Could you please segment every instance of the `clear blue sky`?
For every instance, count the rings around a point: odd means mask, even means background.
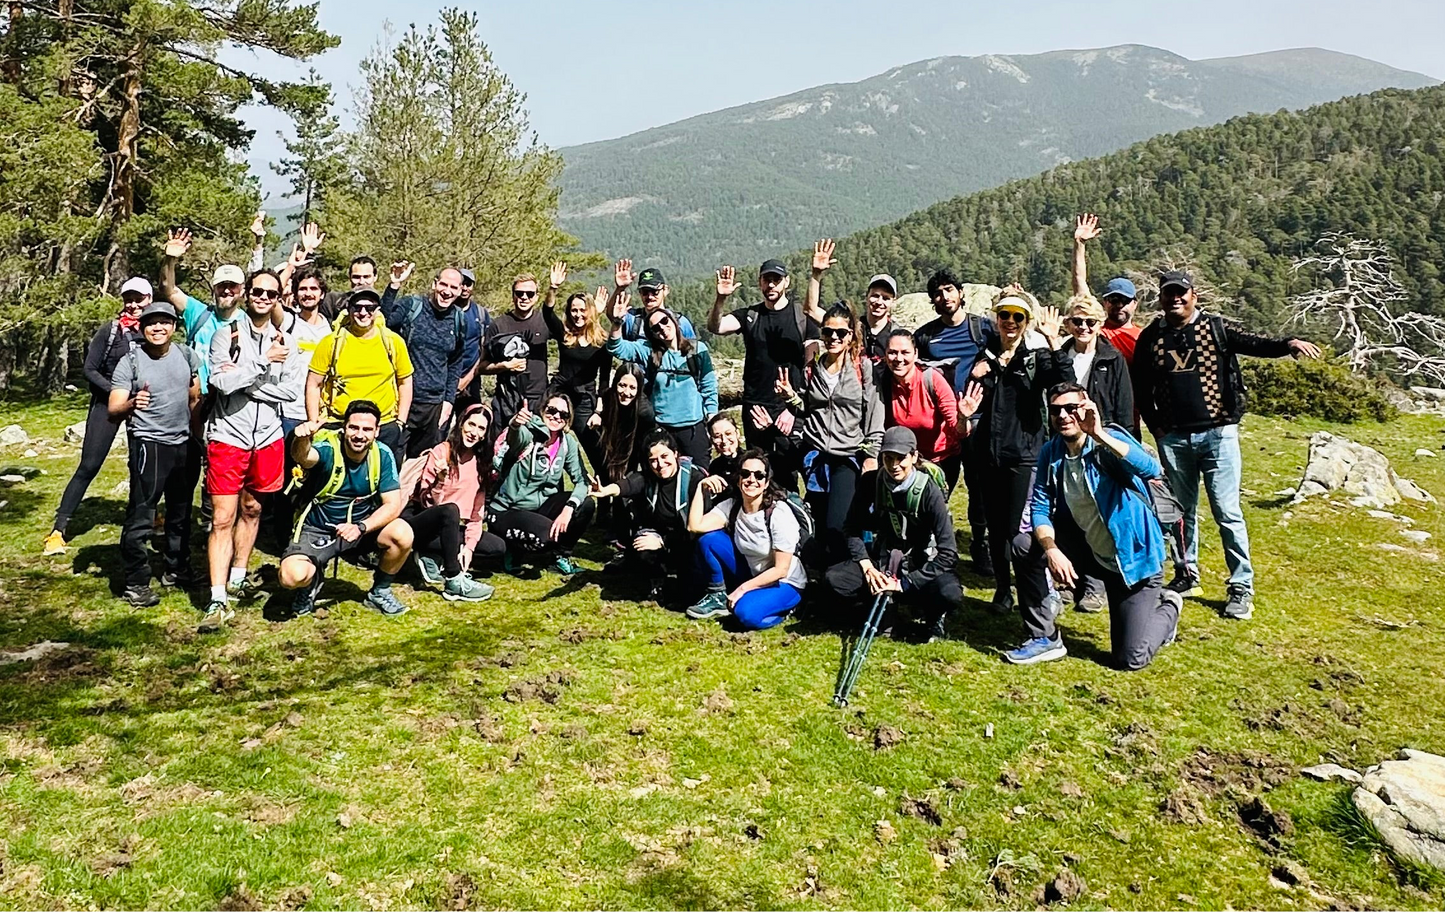
[[[1193,59],[1317,45],[1445,79],[1445,0],[1215,0],[1209,4],[1158,0],[1102,0],[1098,2],[974,2],[970,0],[833,0],[825,3],[755,0],[715,3],[681,0],[637,0],[609,3],[586,0],[460,0],[398,4],[371,0],[319,0],[322,26],[342,38],[341,45],[313,63],[335,88],[344,124],[360,61],[380,39],[386,20],[398,28],[431,22],[440,7],[454,5],[478,12],[484,37],[500,66],[527,96],[532,125],[546,144],[556,147],[615,137],[716,109],[781,95],[823,83],[857,81],[899,64],[945,55],[1018,54],[1134,43],[1163,48]],[[266,164],[284,152],[276,133],[290,125],[272,112],[252,111],[246,119],[258,133],[249,159],[269,192],[281,186]],[[280,76],[288,68],[260,60],[269,75]]]

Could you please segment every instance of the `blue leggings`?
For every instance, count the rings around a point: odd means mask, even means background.
[[[738,551],[729,532],[724,529],[703,534],[698,540],[698,556],[700,573],[706,586],[714,590],[736,586],[751,576],[746,560]],[[801,599],[801,590],[786,582],[777,582],[767,587],[753,590],[744,595],[732,609],[734,615],[746,627],[753,629],[764,629],[780,624]]]

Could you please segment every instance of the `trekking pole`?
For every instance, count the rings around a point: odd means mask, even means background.
[[[892,599],[893,592],[879,593],[875,599],[851,654],[839,673],[833,703],[840,708],[848,705],[848,699],[865,662],[870,648]],[[902,552],[895,550],[890,553],[886,569],[890,576],[896,576],[902,562]]]

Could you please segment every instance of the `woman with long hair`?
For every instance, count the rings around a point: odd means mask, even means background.
[[[484,553],[503,550],[499,539],[483,545],[486,490],[492,467],[478,452],[484,452],[492,413],[486,404],[471,405],[454,424],[446,440],[417,457],[423,461],[417,485],[401,514],[414,532],[413,551],[421,577],[430,585],[443,585],[442,595],[446,600],[481,601],[491,597],[495,588],[472,579],[468,572],[480,544]]]
[[[488,504],[488,529],[506,543],[507,563],[516,551],[555,556],[555,567],[567,576],[581,571],[569,555],[593,517],[594,503],[588,496],[589,480],[583,468],[580,443],[571,431],[572,403],[564,393],[548,395],[541,416],[533,416],[524,404],[510,422],[505,441],[493,458],[501,481]],[[572,481],[570,491],[563,486],[564,476]]]
[[[606,301],[608,291],[600,286],[593,297],[581,292],[574,292],[566,298],[560,320],[562,331],[558,340],[558,366],[551,380],[551,391],[566,393],[577,407],[572,426],[578,429],[597,426],[598,386],[606,382],[611,356],[606,347],[608,333],[599,313]],[[554,310],[557,289],[566,279],[566,263],[558,262],[552,266],[546,304],[548,310]]]
[[[746,628],[763,629],[780,624],[799,602],[807,582],[806,572],[796,553],[803,533],[799,521],[786,501],[786,493],[774,480],[773,468],[763,451],[751,448],[739,458],[738,497],[724,499],[709,510],[703,497],[694,498],[689,509],[688,530],[699,537],[697,547],[706,595],[686,612],[691,619],[708,619],[735,615]]]
[[[613,329],[606,348],[617,358],[642,365],[646,381],[644,389],[651,402],[656,423],[668,429],[677,440],[682,451],[704,469],[710,461],[710,444],[704,421],[718,411],[718,386],[716,372],[706,344],[683,336],[677,315],[663,307],[644,313],[646,342],[623,339],[623,321],[627,311],[628,295],[617,294],[609,315]]]
[[[872,362],[863,351],[859,322],[847,303],[838,301],[825,312],[821,328],[822,350],[804,370],[804,390],[792,389],[786,371],[780,369],[776,389],[802,421],[805,454],[803,459],[807,501],[819,523],[822,566],[830,566],[849,557],[844,528],[860,473],[876,468],[876,459],[884,428],[884,410],[873,379]]]

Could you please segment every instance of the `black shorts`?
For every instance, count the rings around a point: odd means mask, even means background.
[[[371,566],[375,561],[366,559],[375,555],[379,549],[378,541],[381,530],[370,531],[353,542],[344,541],[333,532],[310,526],[303,526],[297,538],[289,543],[282,555],[282,560],[294,556],[306,557],[318,568],[323,568],[338,556],[358,566]]]

